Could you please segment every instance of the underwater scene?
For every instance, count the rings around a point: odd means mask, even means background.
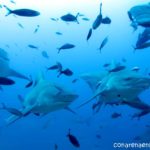
[[[150,1],[146,0],[46,0],[0,0],[0,31],[1,35],[0,46],[0,150],[106,150],[121,149],[136,150],[141,149],[145,150],[150,149]]]

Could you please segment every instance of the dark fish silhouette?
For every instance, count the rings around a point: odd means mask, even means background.
[[[16,4],[16,2],[12,0],[10,0],[11,3]]]
[[[67,76],[72,76],[73,74],[73,73],[70,69],[66,69],[61,72]]]
[[[100,5],[100,13],[99,14],[93,23],[92,28],[95,30],[99,27],[102,22],[102,11],[101,13],[102,9],[102,2]]]
[[[23,116],[22,112],[18,110],[15,108],[10,107],[6,107],[4,103],[0,103],[2,104],[2,108],[0,109],[3,109],[14,115],[21,117]]]
[[[60,32],[54,32],[58,35],[62,35],[62,33]]]
[[[47,59],[49,59],[49,56],[47,52],[46,51],[42,51],[42,56]]]
[[[77,147],[78,149],[80,146],[80,144],[76,137],[70,133],[70,129],[69,128],[69,132],[67,136],[69,139],[69,140],[73,146]]]
[[[37,33],[40,27],[40,25],[37,25],[37,26],[34,31],[34,33]]]
[[[33,81],[31,76],[30,75],[30,79],[29,83],[24,87],[27,88],[28,88],[32,86],[33,85]]]
[[[108,36],[104,38],[99,48],[99,49],[101,53],[102,48],[107,44],[108,40]]]
[[[100,134],[96,134],[96,138],[99,139],[101,139],[101,135]]]
[[[111,23],[111,19],[108,17],[106,17],[102,19],[102,23],[105,24],[110,24]]]
[[[114,68],[110,70],[109,69],[109,73],[114,72],[118,72],[125,69],[127,67],[123,66],[118,66]]]
[[[40,14],[40,12],[34,10],[28,9],[19,9],[13,10],[9,9],[5,4],[4,7],[5,8],[9,11],[8,12],[6,15],[7,16],[11,14],[14,14],[19,16],[28,17],[33,17],[41,15]]]
[[[121,113],[118,113],[114,112],[111,116],[111,118],[115,119],[116,118],[121,117]]]
[[[86,39],[87,39],[87,42],[89,40],[92,34],[92,28],[90,28]]]
[[[0,77],[0,85],[11,85],[15,84],[15,81],[12,80],[8,78],[4,77]]]
[[[49,18],[53,21],[58,21],[60,19],[56,18]]]
[[[58,47],[58,52],[59,54],[61,50],[70,49],[74,48],[75,46],[75,45],[68,43],[67,43],[63,45],[59,48]]]
[[[17,23],[20,28],[24,29],[24,27],[21,23]]]
[[[32,86],[33,85],[33,81],[31,81],[24,87],[27,88],[28,88]]]
[[[56,64],[51,66],[46,69],[49,70],[57,70],[58,72],[57,78],[58,77],[59,77],[63,74],[67,76],[72,76],[73,74],[73,73],[70,69],[66,68],[68,69],[63,69],[63,67],[61,63],[57,62]]]
[[[54,150],[58,150],[58,145],[56,143],[54,146]]]
[[[110,63],[106,63],[102,66],[106,68],[110,66]]]
[[[77,19],[79,15],[79,14],[78,12],[76,16],[75,16],[69,13],[65,15],[60,17],[63,21],[68,22],[77,22],[79,24],[78,20]]]
[[[48,68],[46,69],[49,70],[57,70],[58,69],[58,65],[54,65]]]
[[[47,68],[47,70],[55,70],[62,71],[62,64],[58,62],[56,64],[52,66]]]
[[[60,72],[57,77],[61,77],[59,76],[63,74],[67,76],[72,76],[73,74],[73,73],[70,69],[66,69],[64,70],[60,70]]]
[[[82,17],[85,15],[80,13],[79,12],[79,16]]]
[[[77,77],[76,79],[74,79],[73,78],[72,83],[74,83],[78,81]]]
[[[87,21],[91,20],[88,18],[82,18],[82,20]]]
[[[38,49],[38,47],[34,45],[30,44],[29,43],[28,47],[34,49]]]

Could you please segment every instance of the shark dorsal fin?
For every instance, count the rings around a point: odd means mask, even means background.
[[[1,58],[8,61],[9,60],[8,55],[8,54],[4,49],[0,48],[0,58]]]
[[[116,61],[113,59],[110,64],[111,69],[116,68],[118,65],[117,61]]]
[[[39,72],[35,82],[35,86],[39,83],[43,81],[44,80],[44,76],[42,72]]]

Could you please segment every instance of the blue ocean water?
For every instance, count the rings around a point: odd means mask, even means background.
[[[31,75],[35,81],[39,72],[43,72],[46,79],[52,82],[61,83],[79,95],[79,97],[69,106],[79,115],[75,115],[66,110],[59,110],[48,114],[44,116],[36,116],[32,114],[22,118],[9,126],[5,126],[5,120],[11,114],[1,109],[0,118],[0,150],[55,150],[54,145],[58,144],[58,150],[73,150],[77,149],[86,150],[99,150],[128,149],[126,148],[114,148],[113,143],[123,143],[142,142],[149,143],[150,139],[149,119],[150,115],[143,116],[140,120],[136,119],[131,119],[131,115],[139,111],[126,105],[116,106],[103,106],[97,114],[93,115],[92,106],[94,100],[90,103],[79,109],[76,108],[91,97],[93,93],[87,84],[82,79],[73,84],[72,80],[79,77],[83,73],[99,71],[104,70],[103,65],[114,60],[120,62],[126,58],[125,66],[131,68],[135,66],[139,67],[142,74],[144,74],[147,68],[149,72],[149,59],[150,53],[149,48],[137,51],[133,54],[133,45],[135,45],[138,35],[144,29],[140,26],[137,31],[133,32],[127,12],[132,6],[143,4],[147,4],[149,0],[136,0],[132,1],[126,0],[55,0],[32,0],[28,1],[22,0],[15,0],[15,4],[8,0],[1,0],[0,5],[5,5],[13,10],[23,8],[27,8],[36,10],[40,12],[40,16],[34,17],[27,17],[15,16],[12,14],[5,16],[8,11],[4,8],[0,8],[0,31],[1,35],[0,48],[5,49],[9,56],[11,68],[27,76]],[[8,106],[18,108],[22,108],[17,96],[19,94],[25,97],[34,87],[24,88],[28,81],[11,77],[15,80],[16,84],[11,86],[3,86],[3,91],[0,91],[0,102],[4,102]],[[101,25],[98,29],[94,31],[89,41],[86,41],[87,34],[99,12],[99,7],[101,1],[102,3],[102,12],[105,16],[109,16],[113,22],[109,25]],[[62,63],[65,68],[70,68],[74,72],[73,76],[69,77],[63,75],[58,79],[56,71],[46,71],[46,67],[53,66],[57,61]],[[82,16],[78,18],[79,24],[75,22],[67,23],[61,20],[60,17],[68,13],[76,15],[78,12],[84,15],[91,20],[87,21],[81,20]],[[69,128],[71,132],[80,142],[80,148],[74,147],[70,142],[67,136]],[[59,55],[57,52],[59,47],[66,43],[73,43],[76,47],[73,49],[61,51]],[[150,91],[146,90],[138,96],[145,102],[149,104]],[[107,35],[110,39],[100,53],[98,49],[102,41]],[[116,119],[110,118],[113,112],[121,113],[122,116]],[[42,56],[42,51],[46,51],[49,56],[48,59]],[[32,49],[28,47],[29,44],[36,45],[39,49]],[[137,135],[141,137],[139,141],[134,139]],[[59,21],[54,21],[49,18],[59,18]],[[39,29],[37,33],[34,32],[39,24]],[[54,32],[61,32],[63,35],[58,35]],[[23,27],[18,26],[19,22]]]

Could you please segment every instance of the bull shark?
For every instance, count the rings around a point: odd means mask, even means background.
[[[127,69],[117,72],[105,73],[84,74],[80,77],[85,80],[93,91],[94,93],[92,97],[87,101],[79,106],[80,107],[88,103],[94,99],[97,98],[98,103],[97,101],[98,110],[99,110],[102,104],[126,104],[132,107],[137,108],[142,110],[147,109],[149,109],[150,111],[150,106],[141,101],[138,97],[139,94],[146,89],[148,89],[150,86],[150,78],[149,78]]]
[[[78,98],[78,95],[67,89],[61,85],[53,83],[52,83],[49,81],[45,80],[42,74],[40,74],[36,82],[36,84],[33,88],[27,95],[22,103],[23,108],[20,110],[23,115],[21,116],[17,116],[13,115],[6,119],[6,124],[8,125],[25,116],[28,114],[32,113],[37,114],[42,114],[44,115],[49,113],[55,111],[62,109],[68,108],[68,107],[74,100]]]
[[[24,79],[29,80],[29,78],[16,71],[11,68],[10,69],[9,63],[9,59],[8,55],[6,51],[2,49],[0,49],[0,76],[2,77],[6,77],[11,76]]]

